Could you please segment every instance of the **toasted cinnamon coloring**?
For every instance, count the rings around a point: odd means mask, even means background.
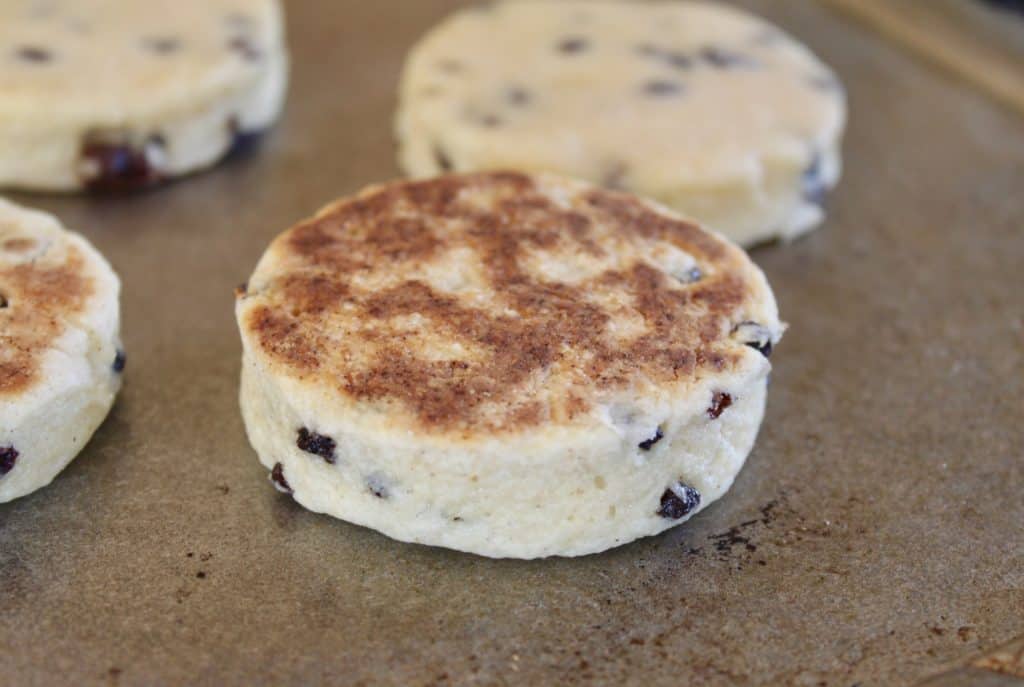
[[[389,411],[403,409],[425,430],[517,431],[546,422],[567,422],[591,409],[597,398],[637,384],[684,385],[703,373],[725,371],[750,351],[728,335],[761,296],[744,254],[719,238],[628,195],[540,176],[495,172],[398,183],[372,188],[352,199],[340,201],[277,238],[252,279],[241,306],[243,333],[280,373],[333,387],[342,400]],[[658,255],[690,255],[703,277],[692,284],[673,277]]]
[[[41,358],[52,347],[53,341],[63,333],[69,321],[82,311],[93,292],[93,282],[85,275],[85,259],[76,247],[71,246],[57,257],[48,253],[33,261],[8,260],[0,252],[0,293],[7,305],[0,309],[0,396],[22,393],[36,382]],[[34,246],[28,239],[10,238],[0,242],[6,251],[17,254]]]

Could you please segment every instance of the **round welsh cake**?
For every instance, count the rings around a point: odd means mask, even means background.
[[[119,344],[119,280],[103,257],[80,236],[64,230],[52,216],[20,208],[0,199],[0,504],[46,486],[76,456],[109,412],[118,391],[125,360]]]
[[[626,194],[546,175],[492,172],[375,186],[330,206],[276,238],[236,300],[244,351],[240,399],[249,437],[274,484],[307,508],[379,530],[394,538],[499,557],[528,558],[592,553],[659,532],[691,517],[726,492],[752,447],[764,410],[769,351],[783,333],[772,293],[763,275],[740,248],[669,211]]]
[[[279,0],[1,0],[0,13],[0,186],[37,190],[123,190],[147,186],[209,166],[250,135],[269,126],[276,117],[284,97],[287,67]]]
[[[402,167],[412,176],[431,176],[445,170],[511,169],[555,172],[642,194],[692,216],[743,244],[799,235],[821,222],[823,194],[839,180],[840,140],[845,118],[845,96],[834,74],[806,48],[761,19],[720,4],[683,2],[535,1],[525,0],[460,10],[432,31],[411,51],[402,79],[397,127]]]

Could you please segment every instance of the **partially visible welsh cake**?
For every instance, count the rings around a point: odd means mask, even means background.
[[[427,34],[409,54],[402,81],[396,126],[402,168],[413,177],[428,177],[446,171],[505,169],[554,172],[646,196],[695,218],[743,245],[797,236],[822,222],[824,196],[840,176],[840,146],[846,113],[844,92],[833,72],[802,45],[762,19],[719,3],[586,0],[514,0],[460,10]]]
[[[0,201],[0,504],[46,486],[80,451],[109,412],[120,385],[125,359],[119,340],[119,280],[105,259],[81,236],[64,230],[54,217]]]
[[[281,109],[285,93],[288,65],[279,0],[82,0],[46,3],[36,0],[2,0],[0,10],[0,187],[53,191],[118,191],[150,186],[214,164],[240,143],[271,125]]]

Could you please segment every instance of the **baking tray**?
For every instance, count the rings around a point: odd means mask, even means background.
[[[55,213],[102,248],[122,277],[127,383],[113,413],[80,457],[49,488],[0,508],[0,680],[6,684],[245,685],[295,683],[435,685],[688,684],[904,685],[959,667],[1024,633],[1024,192],[1024,121],[958,81],[948,78],[813,2],[745,2],[807,42],[839,72],[850,93],[851,121],[845,147],[847,167],[824,229],[791,245],[758,248],[752,256],[767,272],[791,328],[775,357],[767,416],[757,445],[730,494],[681,528],[598,556],[527,562],[499,561],[391,541],[366,529],[307,512],[272,489],[247,442],[237,406],[240,346],[233,318],[233,287],[246,279],[270,238],[333,198],[397,175],[390,125],[400,61],[416,36],[458,4],[441,0],[293,1],[287,4],[295,70],[287,112],[259,150],[158,191],[118,198],[12,196]]]

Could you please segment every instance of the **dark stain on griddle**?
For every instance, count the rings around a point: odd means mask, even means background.
[[[758,550],[758,543],[755,539],[755,535],[762,529],[770,527],[777,517],[781,498],[777,498],[767,503],[759,509],[761,517],[746,520],[720,533],[709,535],[708,538],[712,543],[719,560],[729,560],[737,550],[744,555],[752,554]],[[758,559],[757,565],[767,565],[763,559]]]

